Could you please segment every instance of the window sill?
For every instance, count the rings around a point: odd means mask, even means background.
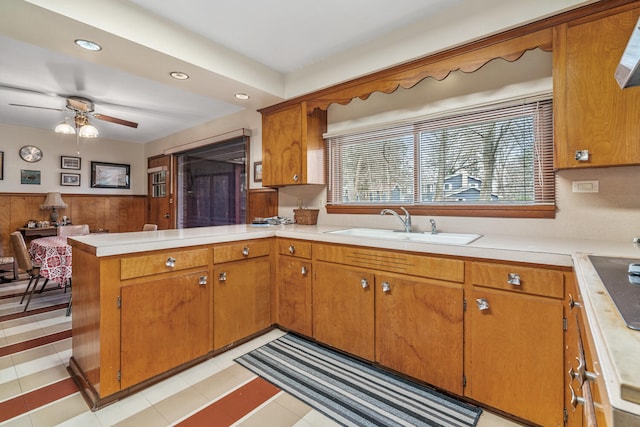
[[[516,206],[476,205],[459,206],[437,205],[405,205],[404,207],[413,215],[417,215],[473,217],[517,218],[555,219],[556,205]],[[327,214],[379,214],[382,209],[387,208],[399,207],[401,205],[326,205]]]

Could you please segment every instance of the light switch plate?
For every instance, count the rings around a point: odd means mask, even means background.
[[[599,193],[599,180],[586,180],[584,181],[572,181],[572,191],[575,193]]]

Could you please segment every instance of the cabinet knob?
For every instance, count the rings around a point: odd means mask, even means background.
[[[248,256],[249,254],[249,247],[244,247],[242,250],[242,255],[244,256]]]
[[[389,282],[385,281],[383,281],[381,285],[382,291],[385,293],[389,293],[391,290],[391,286]]]
[[[306,267],[304,266],[302,266],[301,269],[301,274],[302,276],[306,276],[308,271]]]
[[[294,174],[293,176],[293,180],[294,182],[298,182],[299,178],[298,174]]]
[[[515,273],[508,273],[508,277],[507,282],[508,284],[516,286],[520,286],[521,284],[521,279],[519,274]]]
[[[208,276],[204,275],[206,276],[200,276],[199,279],[199,284],[200,286],[204,286],[207,285],[208,280]]]
[[[570,293],[569,298],[569,307],[572,311],[573,308],[581,308],[582,306],[583,305],[579,302],[574,300],[572,295]]]
[[[584,360],[579,357],[575,357],[579,364],[575,370],[572,366],[568,372],[568,374],[573,382],[573,379],[577,379],[580,387],[582,387],[586,380],[591,382],[595,381],[597,377],[597,373],[586,370]]]
[[[295,253],[295,249],[294,245],[290,244],[288,250],[290,254],[294,254]]]
[[[490,307],[487,299],[485,298],[479,298],[475,300],[479,310],[482,311],[488,310]]]
[[[584,405],[586,400],[582,397],[577,396],[571,384],[569,384],[569,388],[571,393],[571,398],[570,403],[573,409],[575,410],[579,404]]]
[[[369,286],[368,280],[366,278],[362,278],[361,281],[361,285],[363,289],[367,289]]]
[[[170,268],[174,268],[175,267],[176,259],[172,257],[168,257],[165,263],[166,266]]]
[[[219,274],[219,281],[223,282],[227,280],[227,276],[226,272],[222,272],[220,273]]]
[[[577,150],[575,153],[575,160],[578,161],[585,162],[589,160],[589,150]]]

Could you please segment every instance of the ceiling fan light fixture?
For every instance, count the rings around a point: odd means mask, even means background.
[[[250,96],[248,94],[244,93],[237,93],[234,95],[236,99],[242,100],[246,100],[250,99]]]
[[[60,123],[55,127],[54,131],[57,133],[69,135],[70,134],[75,134],[76,132],[74,128],[66,122],[66,119]]]
[[[86,138],[97,138],[99,134],[98,130],[94,126],[90,124],[85,124],[87,125],[82,126],[77,134],[81,137]]]
[[[190,76],[187,74],[183,72],[177,71],[173,71],[168,74],[171,76],[171,77],[177,80],[185,80],[189,79]]]
[[[102,50],[102,47],[98,44],[94,42],[88,40],[82,39],[76,39],[74,42],[75,44],[84,49],[92,51],[98,51]]]

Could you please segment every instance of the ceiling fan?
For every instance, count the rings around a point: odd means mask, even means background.
[[[70,96],[66,98],[66,108],[74,112],[75,113],[74,120],[76,128],[80,128],[88,123],[88,117],[89,115],[97,119],[134,128],[138,128],[138,123],[98,113],[94,113],[94,103],[89,99],[77,96]],[[11,106],[44,109],[59,111],[66,111],[63,109],[37,106],[20,104],[10,103]]]

